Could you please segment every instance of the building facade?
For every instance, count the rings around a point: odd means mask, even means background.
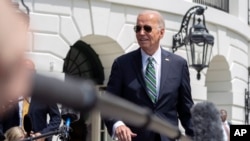
[[[171,51],[172,43],[172,36],[178,32],[183,16],[188,9],[197,4],[192,0],[96,0],[26,0],[25,2],[31,10],[30,17],[31,18],[30,25],[31,30],[30,35],[31,39],[29,55],[35,62],[37,70],[41,72],[53,72],[53,75],[63,76],[63,69],[64,59],[70,49],[78,40],[88,44],[95,51],[99,58],[104,69],[104,74],[105,78],[104,85],[106,84],[110,74],[111,66],[115,58],[138,48],[138,46],[133,29],[136,21],[137,14],[144,9],[150,9],[157,10],[162,14],[165,19],[166,25],[166,32],[161,44],[164,49]],[[245,89],[248,89],[248,66],[250,65],[249,54],[250,29],[248,23],[248,0],[227,0],[228,4],[228,10],[224,11],[209,6],[205,13],[208,29],[215,38],[215,42],[212,53],[210,67],[202,71],[201,80],[196,80],[196,71],[190,67],[190,74],[192,90],[192,95],[195,102],[206,101],[210,101],[215,103],[220,108],[227,109],[229,120],[236,124],[243,124],[245,121]],[[184,48],[180,48],[176,53],[187,59],[186,52]],[[207,0],[207,4],[212,1]]]

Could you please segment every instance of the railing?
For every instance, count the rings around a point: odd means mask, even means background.
[[[91,137],[86,141],[112,141],[111,137],[109,136],[106,128],[103,121],[101,120],[100,113],[96,111],[94,111],[91,116],[90,120],[91,124]],[[101,93],[99,94],[103,94],[105,89],[107,88],[104,86],[98,86],[97,90]]]
[[[221,10],[225,12],[229,13],[229,0],[193,0],[193,2],[205,5],[211,7]]]

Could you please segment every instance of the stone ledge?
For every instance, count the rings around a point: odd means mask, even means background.
[[[45,32],[54,33],[58,33],[59,29],[59,17],[55,15],[48,14],[34,13],[30,13],[30,28],[32,31]]]
[[[70,17],[60,17],[61,20],[60,23],[61,21],[60,26],[61,24],[60,29],[60,33],[62,37],[63,35],[64,40],[65,40],[71,45],[72,45],[80,39],[80,35],[74,23]]]
[[[70,15],[71,13],[71,9],[72,1],[70,0],[58,0],[60,1],[56,0],[34,0],[34,11],[38,12],[47,13],[57,14],[64,15]]]
[[[34,33],[34,51],[39,52],[50,53],[56,55],[58,57],[62,58],[62,59],[66,57],[66,55],[69,49],[69,45],[62,39],[57,35],[48,34]]]

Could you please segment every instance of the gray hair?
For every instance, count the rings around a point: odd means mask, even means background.
[[[139,15],[146,14],[153,14],[157,16],[158,18],[158,23],[160,28],[165,29],[165,22],[163,17],[160,13],[160,12],[152,10],[145,10],[141,12],[140,11]]]

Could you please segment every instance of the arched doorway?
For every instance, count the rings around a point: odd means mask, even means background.
[[[231,119],[231,113],[232,109],[231,109],[233,101],[232,91],[231,74],[230,70],[229,65],[225,57],[220,55],[214,56],[207,71],[205,84],[207,87],[207,100],[211,102],[215,103],[219,110],[220,109],[226,109],[228,112],[228,118]]]
[[[69,52],[68,52],[66,57],[64,60],[63,72],[66,74],[66,78],[67,80],[67,76],[79,77],[85,79],[90,79],[100,85],[103,84],[104,78],[104,73],[102,64],[98,56],[94,50],[92,49],[90,45],[82,41],[77,41],[72,47],[71,45]]]
[[[125,53],[125,51],[119,43],[114,39],[108,36],[90,34],[85,36],[80,39],[85,42],[86,42],[91,45],[91,48],[98,54],[102,64],[104,68],[104,72],[106,80],[104,81],[104,85],[99,87],[99,90],[100,94],[103,94],[105,89],[105,85],[107,84],[111,69],[113,63],[116,58],[121,55]],[[93,112],[91,116],[91,141],[110,141],[112,140],[108,133],[102,120],[99,112]]]

